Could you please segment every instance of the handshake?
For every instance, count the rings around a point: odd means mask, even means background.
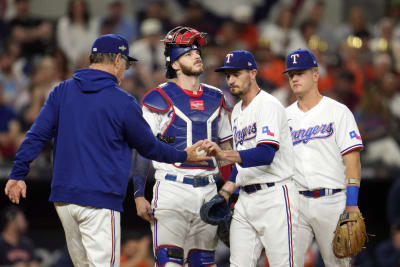
[[[212,160],[212,157],[216,157],[218,159],[223,159],[224,157],[224,153],[220,147],[214,142],[207,140],[202,140],[197,142],[193,145],[184,149],[187,153],[187,158],[186,162],[191,163],[199,163],[203,165],[207,165],[206,161],[208,160]]]

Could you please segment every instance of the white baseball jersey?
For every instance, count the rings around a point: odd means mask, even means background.
[[[218,173],[218,168],[212,169],[213,170],[205,169],[188,169],[178,168],[171,164],[164,163],[153,161],[153,165],[156,171],[155,176],[156,179],[163,179],[167,173],[170,174],[179,174],[187,176],[201,176],[214,175]],[[163,113],[159,112],[154,112],[143,105],[143,116],[150,126],[155,136],[159,134],[163,133],[170,123],[173,118],[173,110],[172,106],[168,111]],[[229,120],[228,113],[224,108],[221,107],[215,111],[217,117],[219,112],[218,131],[219,142],[224,142],[232,138],[232,134]],[[220,91],[219,89],[208,85],[206,85],[210,88]]]
[[[277,182],[282,181],[294,175],[294,165],[293,148],[291,142],[289,129],[285,112],[283,106],[276,98],[264,91],[260,90],[258,94],[244,110],[242,110],[242,101],[238,102],[233,109],[231,118],[234,147],[237,151],[253,148],[260,144],[273,144],[279,148],[276,152],[273,161],[270,165],[266,165],[246,168],[242,168],[240,164],[236,164],[238,173],[236,179],[237,186],[243,186],[252,184]]]
[[[296,171],[295,180],[300,190],[312,190],[321,188],[340,189],[345,189],[345,165],[342,156],[347,153],[354,150],[363,148],[362,142],[358,128],[353,115],[349,109],[344,105],[330,98],[324,96],[317,105],[310,110],[306,112],[301,111],[298,107],[297,101],[286,109],[288,121],[291,133],[295,154],[295,165]]]

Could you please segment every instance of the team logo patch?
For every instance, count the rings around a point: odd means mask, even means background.
[[[292,139],[293,145],[298,145],[296,144],[302,143],[306,144],[307,143],[311,140],[322,139],[327,138],[333,135],[334,131],[334,124],[335,123],[331,122],[330,123],[313,126],[306,129],[293,130],[292,126],[290,128]]]
[[[241,146],[245,141],[252,139],[256,137],[257,130],[256,123],[253,123],[243,128],[238,130],[236,126],[235,125],[233,129],[234,137],[234,141],[237,147],[240,143]]]
[[[262,126],[262,133],[267,133],[267,135],[272,136],[274,137],[274,133],[271,131],[270,131],[268,126],[264,126],[263,128]]]
[[[350,132],[349,131],[350,137],[351,139],[355,138],[359,140],[361,140],[361,136],[359,136],[354,130]]]
[[[190,100],[190,109],[193,110],[199,110],[203,111],[205,110],[204,105],[204,101],[202,100]]]

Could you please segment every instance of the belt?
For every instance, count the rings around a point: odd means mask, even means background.
[[[332,195],[342,191],[342,189],[317,189],[319,190],[305,191],[299,191],[299,193],[307,197],[319,198],[319,197]]]
[[[209,176],[201,177],[188,177],[184,176],[182,181],[181,182],[185,184],[189,184],[193,186],[194,187],[200,187],[205,186],[211,183],[215,182],[215,177],[212,177],[211,182]],[[165,176],[165,180],[173,181],[177,181],[177,177],[176,175],[166,174]]]
[[[275,183],[264,183],[262,184],[256,184],[248,185],[241,187],[246,193],[250,194],[262,189],[275,186]]]

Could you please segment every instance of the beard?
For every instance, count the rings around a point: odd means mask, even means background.
[[[186,66],[182,64],[181,65],[181,69],[182,73],[186,75],[187,76],[196,76],[196,77],[201,75],[202,74],[204,70],[203,69],[203,65],[201,65],[201,66],[198,70],[194,70],[194,65],[192,66]]]
[[[248,79],[248,80],[244,85],[242,88],[235,86],[230,87],[230,91],[232,95],[236,97],[240,97],[250,91],[251,83],[250,79]]]

